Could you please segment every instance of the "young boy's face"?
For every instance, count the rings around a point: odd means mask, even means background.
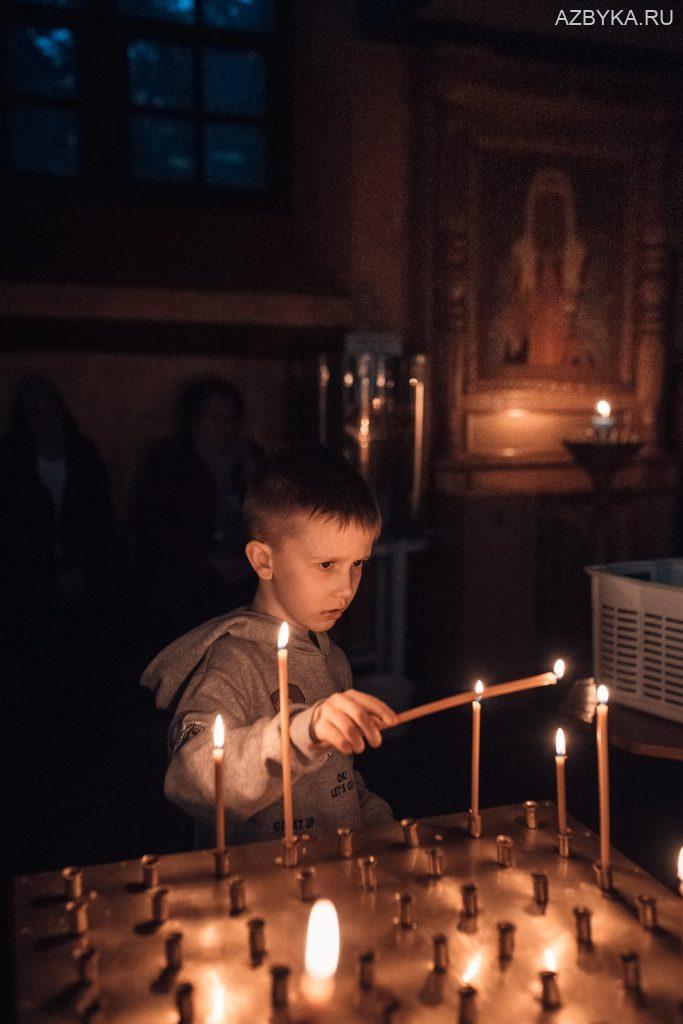
[[[353,600],[361,579],[363,565],[370,557],[376,532],[354,522],[343,528],[339,523],[300,513],[293,516],[283,537],[269,547],[271,579],[259,572],[260,580],[257,604],[263,611],[307,630],[322,632],[330,629]]]

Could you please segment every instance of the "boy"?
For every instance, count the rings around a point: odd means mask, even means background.
[[[158,707],[176,707],[169,735],[171,758],[165,781],[165,795],[203,825],[196,838],[209,845],[213,800],[212,723],[219,712],[225,721],[224,789],[228,832],[232,844],[279,838],[283,836],[281,754],[276,648],[279,625],[285,619],[291,628],[288,648],[291,752],[295,830],[315,834],[392,820],[390,806],[366,789],[360,775],[353,770],[352,754],[381,744],[380,725],[394,725],[397,715],[379,699],[352,689],[351,667],[343,653],[326,634],[352,601],[381,526],[380,512],[367,482],[341,457],[320,448],[290,450],[265,462],[250,485],[243,508],[249,540],[244,551],[259,580],[252,606],[215,619],[186,634],[157,655],[142,677],[142,684],[155,692]]]

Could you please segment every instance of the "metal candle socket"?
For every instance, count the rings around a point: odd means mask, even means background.
[[[223,850],[213,850],[214,860],[214,871],[216,879],[223,879],[229,876],[230,864],[229,852],[228,848]]]
[[[395,899],[398,910],[398,914],[395,922],[403,928],[409,929],[415,927],[414,914],[414,903],[412,895],[404,892],[395,894]]]
[[[316,871],[315,867],[304,867],[297,872],[296,877],[299,887],[299,893],[302,901],[307,902],[313,900],[314,894]]]
[[[575,917],[577,942],[581,945],[588,946],[592,944],[591,924],[592,910],[588,907],[581,906],[574,908],[573,912]]]
[[[428,874],[430,878],[441,878],[443,869],[443,860],[444,852],[442,847],[438,846],[434,846],[429,848],[427,852],[428,858]]]
[[[142,883],[145,888],[154,888],[158,886],[159,882],[159,858],[155,855],[146,854],[140,860],[140,865],[142,873]]]
[[[274,965],[271,969],[272,988],[271,991],[271,1004],[273,1009],[285,1009],[288,1005],[288,981],[290,974],[290,968],[283,965]]]
[[[508,835],[498,835],[496,839],[497,849],[497,862],[500,867],[510,867],[512,863],[512,856],[513,840]]]
[[[193,984],[188,982],[178,986],[176,990],[176,1003],[179,1015],[179,1020],[178,1024],[193,1024],[194,1016],[194,1001],[193,997],[194,989]]]
[[[81,935],[87,933],[89,927],[88,912],[88,900],[84,896],[67,903],[66,908],[69,918],[69,933],[72,935]]]
[[[61,873],[64,884],[65,896],[70,900],[74,900],[83,896],[83,872],[80,867],[70,866],[63,869]]]
[[[465,984],[460,987],[459,994],[459,1024],[475,1024],[476,1018],[476,1000],[477,990],[469,984]]]
[[[361,886],[364,891],[368,892],[372,892],[376,891],[378,887],[377,876],[377,858],[371,855],[357,859],[361,874]]]
[[[621,955],[622,971],[622,977],[624,988],[628,991],[636,992],[640,991],[640,966],[639,955],[634,952],[628,952]]]
[[[528,829],[535,830],[538,826],[538,806],[537,802],[529,800],[524,803],[523,807],[525,819],[525,824]]]
[[[594,862],[593,868],[598,886],[602,891],[607,892],[613,888],[613,876],[611,866],[603,867],[600,862]]]
[[[570,842],[571,830],[567,830],[567,833],[558,833],[557,836],[559,857],[569,858],[571,854]]]
[[[361,991],[370,991],[374,989],[375,983],[375,955],[373,951],[367,951],[359,956],[359,983]]]
[[[346,827],[336,829],[338,839],[337,854],[340,859],[351,859],[353,852],[353,829]]]
[[[657,902],[655,898],[645,894],[638,895],[638,905],[639,921],[642,927],[648,930],[656,930],[658,926],[657,911]]]
[[[230,899],[230,916],[236,916],[242,913],[246,908],[246,899],[244,879],[240,876],[233,876],[230,881],[229,893]]]
[[[151,901],[152,919],[155,924],[159,924],[165,922],[169,916],[169,890],[166,888],[160,888],[153,892]]]
[[[165,948],[167,968],[169,971],[176,972],[182,967],[182,963],[183,947],[182,949],[183,936],[182,932],[174,932],[166,937]]]
[[[249,950],[251,962],[253,966],[259,966],[266,954],[265,937],[265,921],[261,918],[253,918],[248,921],[249,939]]]
[[[482,834],[482,818],[481,814],[475,814],[470,810],[468,813],[468,832],[471,838],[480,838]]]
[[[461,886],[461,892],[463,903],[463,916],[469,918],[478,916],[478,897],[477,886],[473,883],[467,883]]]
[[[449,952],[448,941],[446,935],[440,933],[433,936],[433,970],[440,973],[447,971],[449,966]]]
[[[532,872],[533,890],[534,902],[539,906],[546,906],[548,902],[548,876],[543,872]]]
[[[406,846],[410,848],[415,848],[419,846],[419,836],[418,829],[419,823],[417,820],[409,818],[405,818],[401,820],[401,826],[403,830],[403,839]]]
[[[283,839],[283,847],[282,864],[286,867],[292,867],[297,866],[299,858],[299,836],[294,836],[291,840]]]
[[[512,960],[514,952],[516,925],[513,922],[502,921],[497,923],[499,939],[499,959],[503,961]]]
[[[543,970],[540,975],[542,986],[542,993],[541,1000],[544,1009],[551,1010],[558,1009],[561,1005],[561,1001],[556,972],[548,970]]]

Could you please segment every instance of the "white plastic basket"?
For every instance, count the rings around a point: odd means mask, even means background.
[[[606,684],[610,690],[610,699],[683,724],[683,560],[668,560],[627,562],[586,568],[591,577],[593,626],[593,669],[596,682]]]

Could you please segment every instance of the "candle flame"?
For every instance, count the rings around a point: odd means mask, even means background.
[[[213,973],[212,978],[211,1003],[211,1009],[209,1014],[206,1019],[206,1024],[223,1024],[225,1019],[226,1005],[226,993],[224,985],[219,980],[217,975]]]
[[[552,948],[547,948],[544,952],[544,959],[545,969],[549,971],[556,972],[557,970],[557,958]]]
[[[599,703],[603,704],[607,704],[609,696],[609,692],[607,687],[602,684],[597,687],[597,699]]]
[[[565,671],[566,667],[564,659],[557,659],[553,667],[553,674],[559,679],[563,678]]]
[[[470,984],[477,974],[480,968],[483,958],[481,954],[476,954],[469,962],[467,967],[462,976],[462,984]]]
[[[559,756],[566,756],[566,744],[564,732],[562,728],[558,728],[556,734],[556,754]]]
[[[314,977],[323,979],[333,977],[338,964],[340,940],[338,916],[333,902],[328,899],[319,899],[314,904],[309,917],[305,955],[305,967],[308,974]]]
[[[283,621],[279,630],[277,646],[279,650],[286,648],[289,640],[289,629],[287,621]]]
[[[678,878],[683,882],[683,845],[679,851],[677,869]]]
[[[475,692],[478,697],[483,693],[484,689],[484,684],[480,678],[475,685]]]
[[[611,407],[610,403],[605,400],[599,400],[596,405],[596,410],[599,415],[604,418],[608,418],[611,413]]]
[[[217,714],[214,722],[213,731],[213,744],[215,748],[223,748],[225,741],[225,731],[223,719],[221,715]]]
[[[345,372],[343,379],[343,382],[346,387],[351,387],[354,381],[353,374],[349,372]]]
[[[369,417],[362,417],[360,421],[360,432],[361,436],[366,437],[369,433]]]

